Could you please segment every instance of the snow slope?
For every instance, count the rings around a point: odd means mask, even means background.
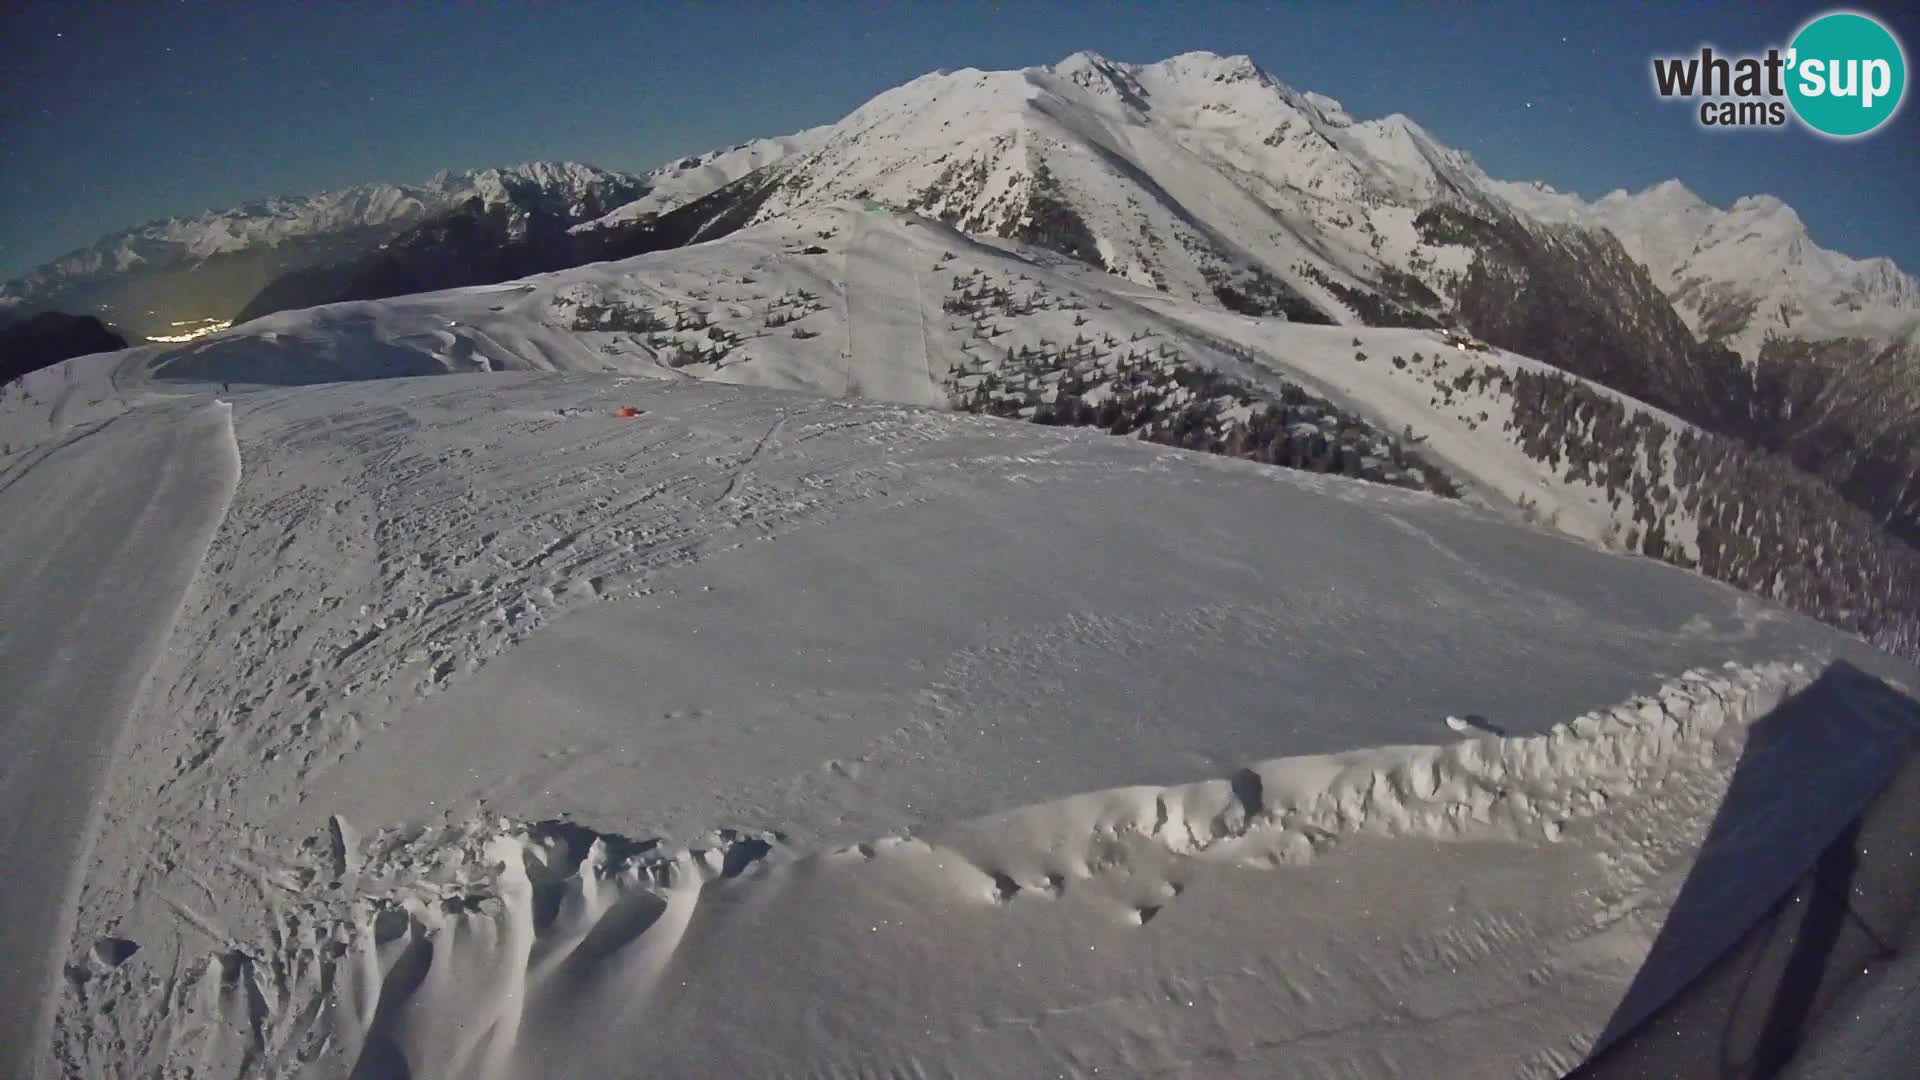
[[[1437,335],[1226,314],[1224,288],[1360,323],[1342,288],[1411,265],[1442,282],[1470,253],[1422,243],[1410,224],[1419,207],[1504,191],[1402,117],[1358,124],[1332,100],[1283,86],[1245,60],[1197,53],[1139,66],[1082,53],[1048,69],[934,74],[882,95],[837,125],[680,163],[657,175],[657,208],[764,167],[784,176],[756,226],[714,243],[494,286],[278,314],[187,344],[77,359],[0,394],[0,680],[19,754],[0,769],[0,808],[13,823],[1,856],[43,885],[0,898],[2,1070],[76,1076],[392,1076],[713,1075],[1557,1076],[1579,1061],[1636,980],[1761,719],[1837,660],[1914,687],[1920,674],[1838,633],[1682,571],[1597,550],[1621,524],[1599,493],[1534,465],[1512,442],[1499,396],[1459,384],[1470,369],[1535,370],[1524,356],[1457,353]],[[1401,432],[1467,487],[1467,502],[945,410],[963,399],[1036,420],[1066,396],[1104,403],[1157,378],[1177,384],[1171,406],[1305,387],[1370,422],[1369,458]],[[1806,755],[1761,818],[1804,822],[1806,804],[1851,805],[1920,722],[1912,699],[1884,690],[1832,704],[1829,752]],[[1681,254],[1662,225],[1629,242],[1675,284],[1801,247],[1777,209],[1754,204],[1725,255]],[[1587,544],[1506,521],[1522,512]]]
[[[242,469],[229,506],[129,728],[85,870],[48,1054],[77,1075],[401,1075],[592,1075],[640,1058],[664,1075],[1206,1071],[1218,1075],[1552,1075],[1579,1057],[1634,973],[1723,787],[1745,724],[1809,676],[1837,656],[1911,683],[1917,675],[1841,636],[1682,572],[1584,549],[1444,500],[1034,425],[712,384],[597,374],[478,374],[249,390],[230,399]],[[45,577],[7,586],[23,606],[59,610],[71,584]],[[1477,712],[1508,735],[1455,743],[1442,717]],[[1746,665],[1661,686],[1684,666]],[[177,409],[213,392],[175,384]],[[42,461],[17,482],[59,482]]]
[[[1454,475],[1465,479],[1477,500],[1518,511],[1530,521],[1596,545],[1619,548],[1629,518],[1607,498],[1604,487],[1567,478],[1559,468],[1524,455],[1509,432],[1513,401],[1491,387],[1477,385],[1448,392],[1462,373],[1479,370],[1553,372],[1550,366],[1507,351],[1465,352],[1447,344],[1443,336],[1420,330],[1381,329],[1356,333],[1341,327],[1284,326],[1191,306],[1177,312],[1157,298],[1147,303],[1210,335],[1240,344],[1266,365],[1338,400],[1353,403],[1390,431],[1412,430],[1421,439],[1420,448]],[[1594,389],[1679,432],[1692,427],[1678,418],[1596,385]],[[1693,523],[1678,512],[1671,517],[1669,535],[1682,553],[1698,555]]]
[[[434,1075],[526,1075],[559,1060],[589,1076],[641,1058],[666,1075],[1062,1074],[1557,1076],[1578,1060],[1586,1026],[1608,1006],[1616,971],[1630,961],[1688,847],[1699,810],[1718,800],[1723,754],[1801,675],[1769,669],[1683,679],[1650,704],[1588,716],[1553,736],[1266,762],[1212,782],[1103,791],[928,831],[817,853],[788,853],[773,839],[733,832],[677,853],[621,851],[617,837],[499,820],[345,843],[341,878],[373,894],[357,918],[395,928],[384,951],[362,953],[363,994],[347,1024],[381,1054],[405,1055]],[[1845,805],[1881,766],[1845,755],[1809,763],[1808,786]],[[1824,716],[1884,747],[1899,745],[1902,716],[1858,711]],[[1791,825],[1746,869],[1751,890],[1776,882],[1779,855],[1808,850]],[[426,941],[459,942],[410,990]],[[419,881],[422,862],[458,851],[441,883]],[[480,915],[446,914],[447,892],[480,904]],[[603,953],[609,921],[630,941],[618,958]],[[478,977],[461,982],[433,978],[449,959]]]

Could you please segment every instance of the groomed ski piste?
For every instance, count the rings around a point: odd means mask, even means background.
[[[1839,752],[1810,759],[1770,812],[1789,822],[1809,804],[1859,805],[1877,769],[1909,746],[1916,672],[1851,638],[1689,573],[1515,523],[1492,495],[1470,502],[929,407],[967,338],[947,330],[931,271],[946,250],[1014,280],[1052,275],[1045,262],[852,205],[839,218],[497,287],[284,313],[185,346],[84,358],[30,377],[0,400],[0,521],[6,522],[0,665],[19,748],[0,769],[1,858],[67,890],[7,889],[8,963],[43,968],[9,986],[0,1072],[62,1076],[1557,1076],[1584,1059],[1647,959],[1758,723],[1840,660],[1906,689],[1833,707]],[[579,328],[581,305],[742,304],[741,336],[766,317],[749,290],[789,297],[811,338],[777,326],[734,363],[668,365],[645,334]],[[1027,332],[1182,333],[1178,318],[1061,274],[1089,302]],[[1329,333],[1328,356],[1412,332],[1269,326],[1272,359]],[[1194,355],[1258,378],[1219,322],[1177,339]],[[1498,433],[1461,424],[1455,466],[1500,458]]]

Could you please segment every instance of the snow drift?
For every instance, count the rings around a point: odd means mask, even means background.
[[[1098,792],[932,830],[813,853],[788,850],[778,833],[720,832],[679,850],[563,822],[479,819],[360,835],[341,817],[331,822],[290,954],[245,959],[214,996],[265,1001],[255,1032],[268,1047],[304,1044],[328,1074],[376,1077],[607,1075],[642,1060],[661,1074],[975,1075],[1012,1067],[1092,1076],[1195,1065],[1214,1075],[1344,1075],[1354,1071],[1429,1075],[1558,1075],[1597,1037],[1608,1000],[1593,989],[1627,975],[1672,901],[1659,879],[1686,862],[1684,835],[1703,827],[1751,728],[1812,681],[1805,669],[1770,666],[1688,673],[1650,696],[1556,725],[1545,735],[1260,762],[1219,781]],[[1817,757],[1802,768],[1822,780],[1820,807],[1843,818],[1877,791],[1862,751],[1903,747],[1920,731],[1912,700],[1874,697],[1871,682],[1813,706],[1855,764]],[[1382,859],[1409,859],[1439,874],[1419,891],[1464,896],[1497,872],[1509,913],[1407,906],[1360,891]],[[1218,919],[1265,932],[1239,946],[1260,965],[1221,964]],[[1773,787],[1739,810],[1751,822],[1807,796]],[[1372,998],[1340,998],[1372,980],[1402,1003],[1380,1016]],[[311,1031],[329,995],[337,994],[330,1034]],[[1546,844],[1564,851],[1510,865],[1511,854]],[[1302,889],[1300,875],[1334,876],[1332,889]],[[1748,858],[1745,888],[1764,895],[1763,876]],[[1696,937],[1684,953],[1703,963],[1714,947]],[[1203,999],[1205,1023],[1185,1020]]]

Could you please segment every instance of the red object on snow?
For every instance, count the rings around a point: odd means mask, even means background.
[[[624,418],[631,418],[643,415],[643,411],[634,407],[628,406],[619,409],[617,415]]]

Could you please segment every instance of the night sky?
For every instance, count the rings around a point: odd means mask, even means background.
[[[1589,196],[1677,177],[1715,204],[1763,191],[1795,205],[1819,243],[1853,255],[1887,255],[1920,272],[1920,110],[1910,100],[1892,124],[1864,142],[1829,143],[1799,130],[1703,132],[1687,104],[1657,102],[1648,79],[1649,56],[1688,54],[1704,43],[1739,53],[1779,44],[1824,4],[1644,5],[1458,4],[904,4],[272,3],[56,3],[0,1],[0,204],[0,277],[11,276],[120,227],[262,197],[379,181],[418,182],[436,171],[562,158],[639,171],[681,155],[836,120],[877,92],[936,68],[1010,68],[1054,62],[1083,47],[1126,61],[1150,61],[1193,48],[1250,55],[1279,80],[1339,98],[1357,119],[1404,112],[1500,178],[1541,180]],[[1912,55],[1920,51],[1920,20],[1902,3],[1852,4],[1892,24]]]

